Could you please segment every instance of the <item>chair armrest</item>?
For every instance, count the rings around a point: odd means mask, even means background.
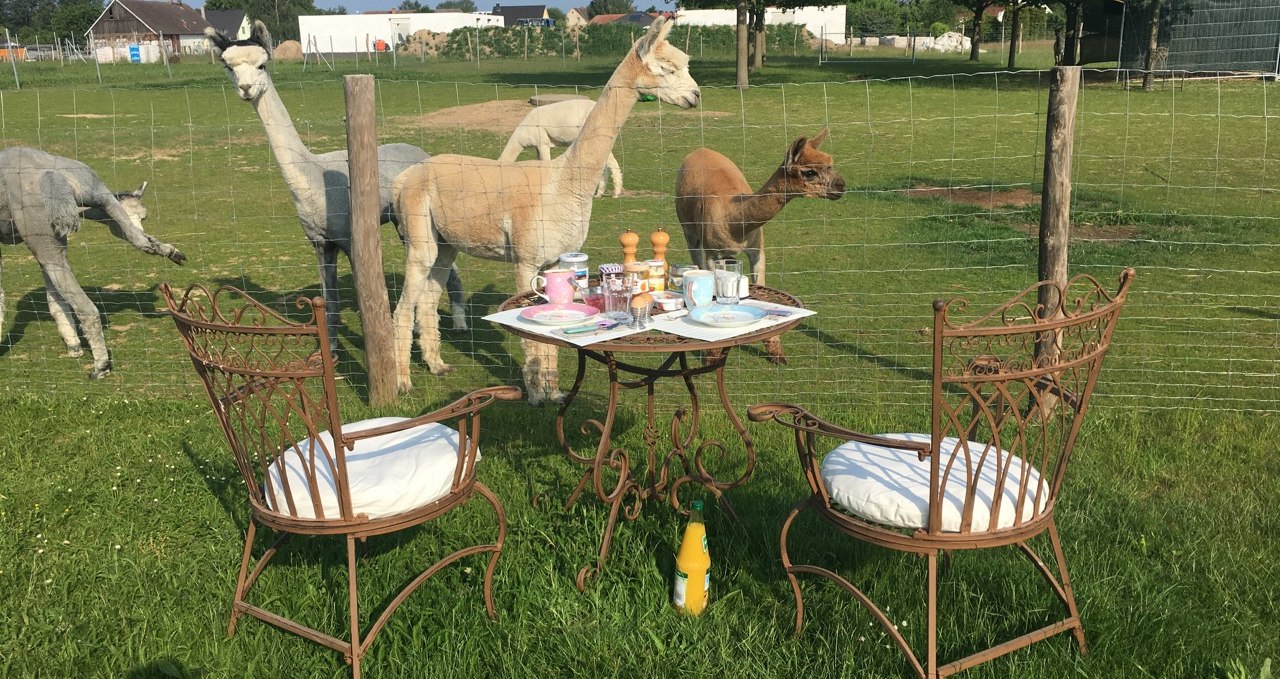
[[[755,422],[772,421],[798,431],[896,449],[915,451],[922,459],[930,454],[932,444],[925,442],[914,442],[862,433],[842,427],[821,418],[798,406],[779,403],[766,403],[748,407],[748,418]]]
[[[374,437],[413,428],[425,424],[439,422],[474,414],[497,400],[518,401],[524,397],[520,388],[507,386],[496,386],[476,390],[443,407],[411,419],[376,428],[367,429],[343,435],[344,443],[348,449],[353,448],[355,441],[366,438]]]

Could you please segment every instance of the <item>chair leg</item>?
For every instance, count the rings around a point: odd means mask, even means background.
[[[809,506],[811,499],[807,499],[793,507],[785,520],[781,530],[780,539],[780,551],[783,566],[792,588],[796,604],[796,612],[794,634],[798,636],[801,632],[803,627],[803,601],[802,592],[792,568],[792,564],[788,550],[788,539],[790,527],[798,515]]]
[[[498,535],[485,573],[483,585],[483,593],[488,616],[495,621],[498,617],[493,603],[492,590],[492,581],[497,562],[501,554],[507,531],[507,521],[504,510],[499,500],[487,487],[477,482],[474,487],[493,507],[496,513],[498,522]]]
[[[244,599],[248,569],[252,548],[256,533],[256,523],[250,518],[248,529],[242,556],[242,561],[238,576],[231,615],[227,628],[227,637],[234,636],[238,619],[241,614],[238,606]]]
[[[937,659],[937,591],[938,555],[936,551],[930,551],[927,556],[928,563],[927,588],[927,676],[931,679],[939,678]]]
[[[1072,631],[1075,637],[1082,656],[1087,654],[1087,646],[1083,626],[1075,599],[1071,582],[1055,521],[1050,521],[1048,531],[1060,574],[1061,585],[1065,594],[1066,603],[1069,613],[1077,621]]]
[[[352,665],[353,679],[360,679],[361,673],[361,662],[363,653],[360,636],[358,608],[358,596],[356,570],[356,538],[352,536],[347,536],[347,563],[348,571],[349,593],[350,647],[348,655],[348,662]]]

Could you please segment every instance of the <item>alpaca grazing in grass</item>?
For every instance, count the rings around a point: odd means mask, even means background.
[[[351,242],[352,232],[348,151],[342,150],[321,154],[313,154],[303,142],[267,71],[272,51],[271,37],[264,23],[255,20],[250,38],[237,42],[210,26],[205,33],[226,68],[240,98],[251,103],[260,117],[271,147],[293,199],[305,236],[312,244],[317,255],[331,343],[336,343],[339,312],[337,257],[339,250],[351,261]],[[429,154],[412,145],[397,143],[378,146],[380,223],[394,222],[403,241],[403,234],[392,207],[392,184],[399,173],[428,158]],[[448,286],[451,302],[454,329],[467,329],[462,286],[457,271],[452,271]]]
[[[583,98],[550,103],[533,109],[518,124],[499,157],[500,162],[508,163],[516,161],[525,148],[536,148],[539,160],[551,161],[551,147],[556,146],[569,146],[577,139],[585,121],[595,106],[595,102]],[[606,160],[607,175],[603,173],[594,195],[599,197],[604,195],[609,176],[614,184],[613,197],[618,198],[622,192],[622,175],[620,167],[611,151]]]
[[[641,93],[651,93],[666,102],[686,109],[700,103],[699,87],[688,73],[688,57],[665,40],[673,24],[659,17],[636,43],[613,73],[576,140],[565,153],[551,161],[534,160],[511,163],[461,155],[438,155],[402,174],[396,181],[396,206],[409,238],[405,289],[394,312],[399,387],[403,392],[411,387],[409,371],[414,313],[418,310],[419,347],[431,373],[439,375],[450,370],[441,357],[436,314],[422,309],[434,310],[445,279],[458,253],[514,263],[516,292],[528,292],[531,278],[543,267],[557,260],[560,253],[579,250],[585,241],[590,224],[594,190],[616,138]],[[531,404],[559,398],[556,347],[525,340],[523,375]]]
[[[706,268],[711,259],[747,256],[755,285],[765,285],[766,270],[762,227],[780,212],[789,201],[800,196],[838,200],[843,194],[846,181],[834,170],[832,156],[817,149],[829,132],[825,129],[811,139],[800,137],[791,144],[782,163],[760,189],[753,192],[740,169],[727,157],[709,148],[699,148],[687,155],[677,173],[675,207],[692,260],[699,267]],[[766,340],[766,350],[772,363],[786,363],[779,337]]]
[[[147,212],[141,200],[147,183],[134,192],[112,193],[93,170],[83,163],[28,147],[9,147],[0,152],[0,243],[9,244],[25,243],[42,269],[49,309],[69,356],[82,356],[81,341],[71,317],[72,313],[89,344],[93,360],[92,379],[108,376],[112,368],[99,311],[75,279],[67,258],[68,237],[80,227],[82,217],[106,225],[116,237],[123,239],[144,253],[163,256],[180,266],[187,259],[178,249],[145,233],[140,225]],[[5,306],[3,288],[0,286],[0,327],[3,327]]]

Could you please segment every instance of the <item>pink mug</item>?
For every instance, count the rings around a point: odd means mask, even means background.
[[[568,304],[573,302],[576,286],[576,272],[570,269],[564,269],[554,268],[534,276],[531,282],[532,291],[552,304]]]

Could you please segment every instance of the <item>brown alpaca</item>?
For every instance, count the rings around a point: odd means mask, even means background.
[[[730,159],[708,148],[700,148],[687,155],[677,173],[675,207],[693,263],[704,269],[711,259],[736,257],[745,252],[756,285],[765,285],[765,261],[762,227],[792,199],[801,196],[837,200],[844,194],[845,182],[832,166],[832,156],[817,149],[829,132],[825,129],[811,140],[801,136],[792,143],[781,165],[759,190],[753,192],[744,175]],[[766,341],[766,349],[772,363],[787,362],[778,337]]]
[[[685,108],[695,107],[701,98],[698,86],[688,73],[688,57],[665,40],[672,24],[659,17],[631,49],[610,78],[577,139],[563,155],[549,161],[504,162],[491,159],[457,155],[437,155],[398,176],[393,190],[396,208],[406,229],[408,250],[404,290],[394,312],[399,390],[411,388],[409,366],[415,310],[426,309],[417,320],[420,350],[432,373],[439,375],[451,369],[442,361],[436,307],[443,284],[459,251],[481,258],[514,262],[516,292],[528,292],[531,278],[543,267],[556,261],[561,253],[582,249],[590,223],[593,195],[616,138],[641,93],[652,93],[666,102]],[[525,361],[523,375],[530,404],[559,398],[556,347],[524,340]]]

